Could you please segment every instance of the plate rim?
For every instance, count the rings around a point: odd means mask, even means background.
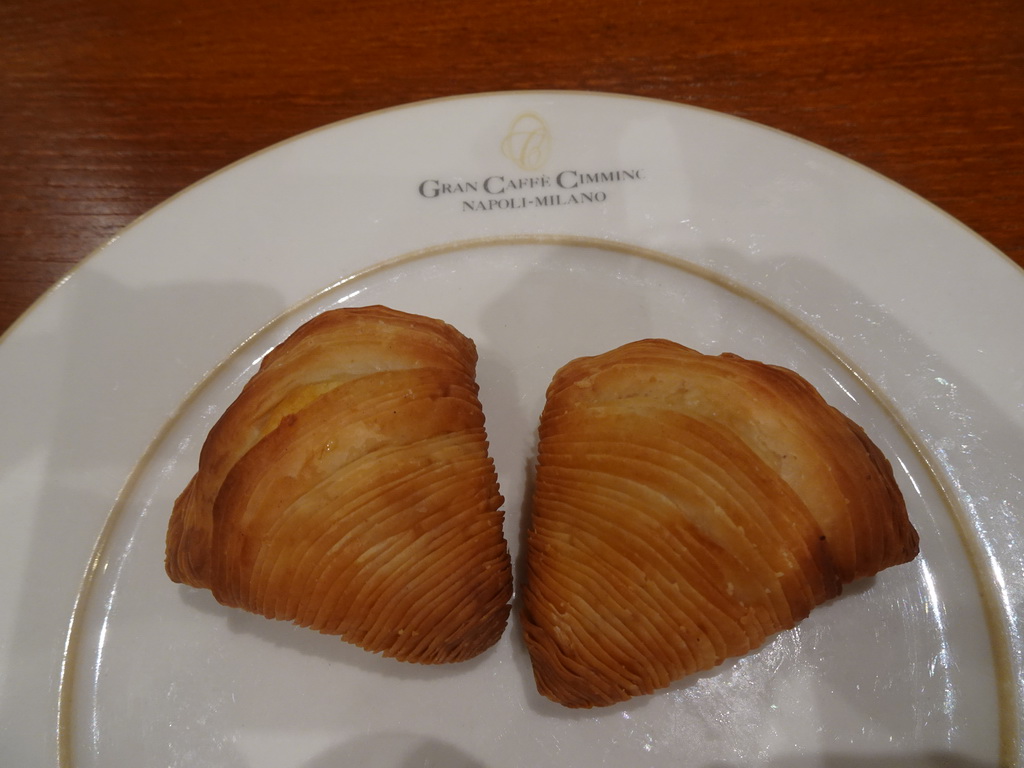
[[[263,155],[321,132],[328,131],[346,124],[419,107],[448,102],[513,96],[555,96],[568,95],[645,102],[703,113],[753,126],[803,144],[818,152],[823,152],[852,165],[911,196],[972,236],[989,251],[991,256],[999,258],[1018,268],[1024,275],[1024,268],[982,235],[922,195],[860,161],[798,135],[752,119],[698,105],[643,95],[583,89],[524,89],[520,90],[494,90],[432,97],[383,107],[364,113],[356,114],[307,129],[240,157],[188,184],[136,217],[113,235],[90,250],[42,293],[0,334],[0,344],[41,304],[75,275],[86,263],[106,250],[115,241],[197,187]]]

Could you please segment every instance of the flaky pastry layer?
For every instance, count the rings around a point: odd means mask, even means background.
[[[825,402],[814,388],[795,372],[730,355],[708,356],[663,339],[634,342],[599,356],[576,359],[559,370],[551,382],[540,424],[537,472],[528,535],[522,621],[539,691],[568,707],[605,706],[656,690],[760,646],[771,634],[793,627],[817,605],[839,594],[842,584],[915,558],[919,543],[889,463],[861,428]]]
[[[460,661],[477,655],[495,643],[506,626],[512,589],[510,559],[503,531],[502,499],[488,445],[475,376],[477,353],[472,341],[442,321],[380,307],[331,310],[311,319],[272,351],[208,435],[197,472],[174,505],[167,534],[166,571],[172,580],[211,591],[220,603],[336,635],[363,648],[405,661],[436,663]]]

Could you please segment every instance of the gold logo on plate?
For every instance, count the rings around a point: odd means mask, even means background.
[[[551,135],[547,125],[540,116],[532,112],[520,114],[512,123],[501,145],[502,153],[522,169],[528,171],[538,170],[546,163],[552,142]]]

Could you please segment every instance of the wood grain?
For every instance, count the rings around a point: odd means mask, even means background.
[[[0,6],[0,332],[69,269],[142,213],[202,177],[269,144],[314,127],[379,108],[451,94],[530,88],[586,89],[635,94],[701,106],[758,121],[840,152],[903,184],[965,223],[1023,266],[1024,108],[1024,3],[1014,0],[831,3],[817,0],[660,1],[464,2],[230,2],[226,0],[80,0],[5,0]]]

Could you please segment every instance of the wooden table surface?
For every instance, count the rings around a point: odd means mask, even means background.
[[[0,333],[78,262],[141,214],[198,179],[269,144],[315,127],[369,111],[432,97],[510,89],[587,89],[640,95],[706,107],[766,124],[835,150],[886,175],[949,212],[1024,267],[1024,3],[1019,0],[862,0],[852,4],[818,0],[581,0],[501,2],[357,0],[351,2],[186,0],[1,0],[0,5]]]

